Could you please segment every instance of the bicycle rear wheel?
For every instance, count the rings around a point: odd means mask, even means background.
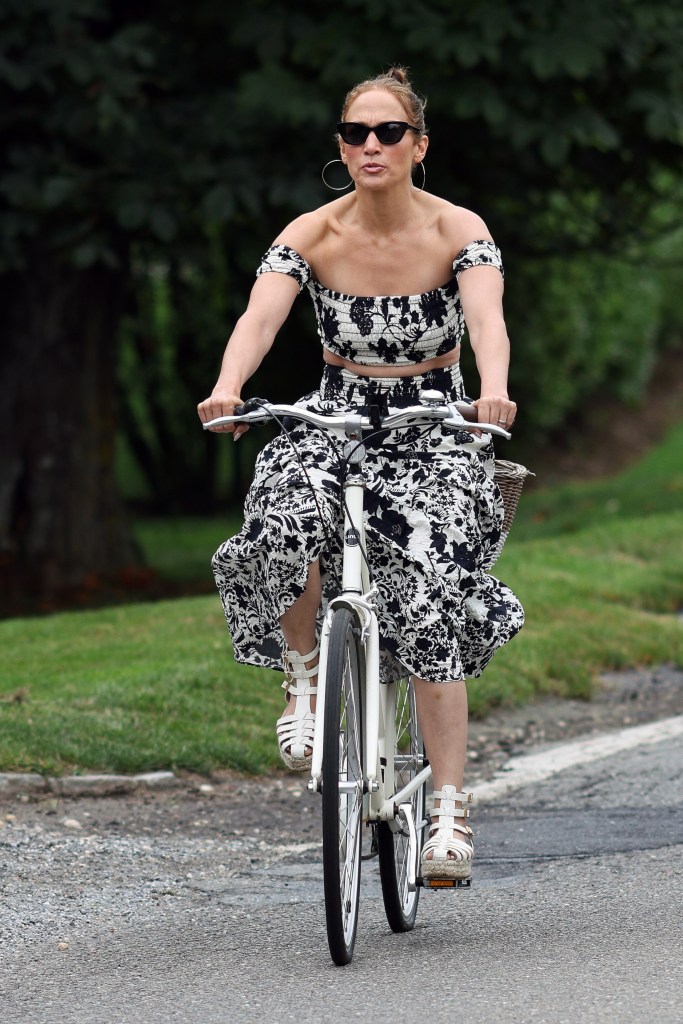
[[[380,822],[377,827],[378,856],[383,899],[388,923],[394,932],[405,932],[414,928],[419,899],[419,889],[410,890],[408,886],[410,847],[408,834],[402,830],[400,821],[397,817],[392,823]],[[394,793],[406,785],[426,764],[422,739],[418,725],[413,684],[407,677],[391,685],[396,687],[395,724],[396,747],[394,753]],[[425,815],[425,798],[426,786],[424,782],[410,799],[417,832],[417,864],[419,870],[420,854],[424,839],[424,828],[420,827]]]
[[[358,922],[363,792],[363,761],[361,715],[361,685],[364,663],[356,618],[350,610],[342,608],[335,611],[332,621],[327,658],[322,775],[322,808],[323,870],[328,944],[333,961],[338,965],[349,964],[352,958]]]

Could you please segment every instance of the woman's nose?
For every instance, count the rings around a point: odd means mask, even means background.
[[[365,143],[364,147],[365,151],[370,152],[376,152],[380,148],[380,144],[378,139],[373,130],[370,130]]]

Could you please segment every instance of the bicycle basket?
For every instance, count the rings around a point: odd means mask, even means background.
[[[501,493],[504,509],[504,515],[501,536],[490,557],[488,568],[492,566],[500,555],[510,530],[516,511],[519,499],[526,477],[533,474],[523,465],[505,460],[495,459],[494,480]]]

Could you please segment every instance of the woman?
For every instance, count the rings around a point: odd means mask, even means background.
[[[414,93],[403,68],[396,68],[354,87],[346,97],[338,130],[339,153],[354,186],[351,192],[291,222],[263,257],[247,308],[228,342],[218,381],[210,397],[197,406],[202,422],[233,413],[245,384],[269,350],[299,291],[307,284],[313,298],[323,350],[324,370],[320,390],[302,400],[309,409],[364,408],[380,393],[389,406],[415,403],[421,390],[435,387],[454,401],[465,396],[458,366],[461,338],[467,325],[480,377],[479,420],[511,428],[517,408],[507,395],[509,344],[502,311],[502,263],[484,222],[475,214],[432,195],[412,183],[428,150],[423,101]],[[422,870],[429,877],[470,877],[473,849],[462,790],[467,730],[466,676],[479,676],[490,656],[522,627],[523,610],[510,590],[485,572],[500,533],[503,506],[494,481],[491,437],[443,432],[439,428],[393,433],[370,450],[366,465],[372,473],[367,493],[369,558],[378,587],[383,679],[413,673],[419,718],[433,772],[434,796],[431,835],[424,848]],[[340,512],[338,466],[320,432],[297,426],[293,433],[316,492],[314,496],[284,435],[277,438],[261,452],[246,504],[244,529],[219,548],[212,563],[238,661],[286,670],[287,706],[277,725],[280,753],[290,769],[305,770],[311,761],[321,607],[337,559]],[[236,441],[245,427],[230,428]]]

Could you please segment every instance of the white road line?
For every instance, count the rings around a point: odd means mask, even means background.
[[[481,803],[495,800],[512,790],[544,780],[555,774],[568,768],[611,756],[642,745],[653,744],[683,735],[683,716],[676,716],[649,724],[625,728],[618,732],[558,745],[538,753],[525,755],[511,759],[491,781],[474,786],[476,802]]]
[[[297,855],[315,850],[318,851],[322,848],[322,841],[314,842],[297,842],[278,845],[269,844],[267,840],[261,840],[258,844],[259,849],[266,851],[270,854],[276,854],[280,856]]]

